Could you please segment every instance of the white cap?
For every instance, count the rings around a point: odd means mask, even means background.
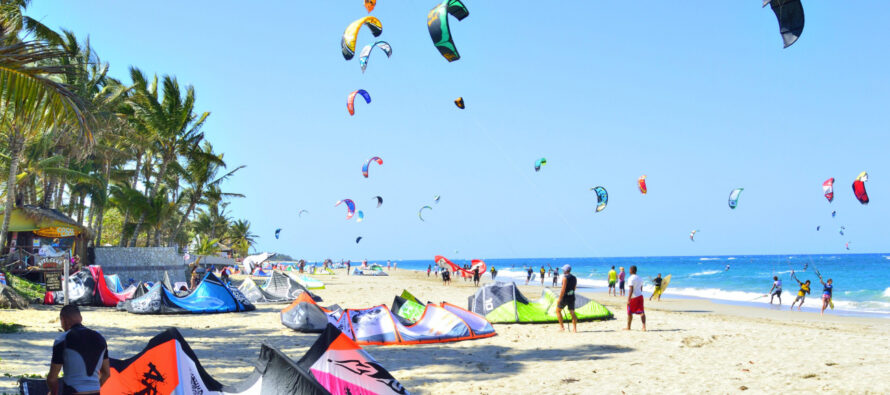
[[[571,265],[567,264],[563,266],[562,269],[565,272],[570,272],[571,270]]]

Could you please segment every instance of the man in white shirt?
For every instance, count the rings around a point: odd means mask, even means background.
[[[630,276],[628,280],[629,286],[627,310],[627,326],[626,330],[630,330],[633,315],[637,314],[641,315],[642,326],[642,330],[646,332],[646,318],[644,308],[644,299],[642,290],[643,280],[637,274],[637,268],[634,264],[629,270]]]

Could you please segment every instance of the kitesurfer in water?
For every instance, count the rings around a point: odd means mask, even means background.
[[[577,333],[577,317],[575,311],[575,293],[577,282],[577,280],[575,276],[571,274],[571,266],[567,264],[563,268],[564,275],[563,278],[563,282],[558,301],[555,313],[556,313],[561,332],[565,329],[563,324],[562,309],[567,308],[572,318],[573,332]]]
[[[770,296],[770,304],[772,304],[774,297],[778,297],[779,305],[781,305],[782,281],[776,276],[774,276],[774,282],[769,292]]]
[[[729,271],[730,270],[730,266],[728,263],[725,267],[725,271]]]

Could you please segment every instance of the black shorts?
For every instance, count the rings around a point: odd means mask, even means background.
[[[618,288],[622,290],[626,289],[625,288],[625,281],[620,279]]]
[[[575,295],[565,295],[562,299],[558,305],[558,307],[561,311],[564,307],[565,309],[567,306],[570,311],[574,311],[575,307]]]

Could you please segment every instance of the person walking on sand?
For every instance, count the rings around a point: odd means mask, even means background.
[[[559,268],[554,268],[551,273],[552,277],[552,287],[556,288],[555,287],[557,286],[557,282],[559,275]]]
[[[544,282],[546,273],[546,271],[543,265],[542,265],[540,269],[541,285],[544,286]]]
[[[527,269],[527,276],[525,285],[529,285],[533,272],[533,270],[531,266],[528,266]]]
[[[820,315],[824,315],[825,308],[832,304],[833,286],[833,280],[828,278],[827,282],[822,279],[821,275],[819,275],[820,282],[823,286],[822,303]]]
[[[620,267],[619,270],[618,277],[618,281],[619,283],[618,288],[620,292],[620,296],[625,296],[625,274],[624,267]]]
[[[432,270],[432,268],[431,263],[429,266],[428,264],[427,275],[429,278],[430,276],[430,274]]]
[[[790,309],[793,310],[794,305],[799,301],[798,310],[801,311],[803,303],[804,303],[806,295],[810,293],[810,279],[803,282],[797,279],[793,271],[792,270],[791,277],[796,281],[797,281],[800,287],[797,296],[793,302]]]
[[[656,301],[660,301],[661,292],[660,292],[663,280],[660,273],[659,272],[657,276],[653,281],[655,288],[652,295],[650,296],[649,300],[651,301],[653,297],[657,297]]]
[[[346,263],[347,271],[347,275],[351,275],[351,260],[347,260]]]
[[[575,293],[577,282],[577,280],[575,276],[571,274],[571,266],[567,264],[563,268],[564,273],[562,286],[558,300],[555,313],[557,315],[560,331],[564,331],[563,318],[563,309],[567,308],[572,318],[572,322],[573,332],[577,333],[577,317],[575,311]]]
[[[770,304],[772,304],[775,297],[777,297],[779,302],[778,304],[781,305],[782,281],[776,276],[774,276],[774,282],[769,292],[770,296]]]
[[[492,281],[494,281],[496,277],[497,273],[497,271],[495,267],[493,265],[490,270],[491,275],[492,279]]]
[[[629,269],[630,275],[628,282],[629,287],[627,309],[627,325],[626,330],[630,330],[634,313],[635,314],[641,315],[642,330],[646,332],[646,318],[644,308],[644,299],[642,291],[643,281],[637,274],[637,267],[633,264]]]
[[[65,305],[60,312],[60,323],[64,332],[57,337],[53,345],[50,370],[46,379],[50,394],[99,394],[101,386],[110,376],[110,363],[106,341],[102,335],[82,325],[82,317],[77,306],[73,305]],[[64,373],[64,377],[60,380],[59,375],[60,371]]]
[[[611,296],[617,296],[616,287],[617,278],[617,274],[613,265],[608,273],[608,294]]]
[[[473,278],[474,286],[478,287],[479,286],[480,278],[480,273],[479,268],[477,265],[473,270]]]

